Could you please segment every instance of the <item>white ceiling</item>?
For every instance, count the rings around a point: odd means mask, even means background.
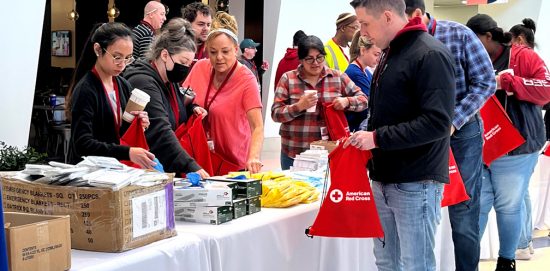
[[[463,1],[462,0],[434,0],[434,6],[461,6],[464,4],[460,3]]]

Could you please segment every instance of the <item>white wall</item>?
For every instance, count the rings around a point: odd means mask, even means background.
[[[0,66],[0,95],[2,99],[0,107],[0,140],[10,145],[15,145],[21,147],[27,145],[29,133],[30,123],[36,78],[45,8],[45,0],[26,0],[24,1],[11,1],[9,5],[4,7],[9,8],[3,12],[3,22],[10,22],[7,26],[0,28],[0,36],[4,37],[2,41],[2,50],[0,50],[0,58],[3,62]]]
[[[536,21],[537,29],[535,37],[535,41],[537,45],[536,49],[539,54],[543,59],[548,67],[550,67],[550,17],[547,13],[550,9],[550,0],[542,0],[540,8],[538,9],[539,13],[538,20]]]
[[[538,23],[539,13],[542,14],[541,5],[541,1],[547,2],[550,0],[508,0],[508,3],[500,4],[479,5],[478,8],[479,13],[490,15],[498,24],[502,28],[507,31],[513,26],[520,23],[523,18],[530,18]],[[537,23],[537,26],[543,26]]]
[[[245,20],[245,0],[232,0],[230,1],[229,2],[229,13],[234,16],[235,16],[238,24],[239,29],[238,30],[238,37],[239,41],[243,40],[245,31],[244,32]],[[270,0],[268,0],[264,2],[270,2]]]
[[[316,35],[324,42],[330,39],[335,33],[336,29],[335,22],[339,14],[345,12],[354,12],[348,1],[320,0],[266,0],[264,3],[264,58],[270,62],[272,67],[264,75],[264,81],[262,89],[269,91],[269,95],[266,109],[267,115],[265,119],[265,137],[278,137],[279,124],[273,122],[270,116],[270,109],[274,99],[273,86],[274,76],[278,63],[285,53],[287,48],[292,46],[292,38],[295,32],[301,29],[308,35]]]
[[[478,13],[478,6],[454,6],[452,7],[435,7],[433,14],[436,19],[453,21],[461,23],[465,25],[468,20],[472,17]]]

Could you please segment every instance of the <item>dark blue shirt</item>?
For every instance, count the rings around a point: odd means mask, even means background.
[[[370,97],[370,86],[372,78],[372,74],[366,68],[363,72],[358,66],[354,64],[350,64],[347,68],[345,72],[348,76],[361,90],[367,97]],[[346,111],[345,114],[349,125],[350,131],[358,131],[361,123],[364,120],[368,117],[368,111],[367,109],[361,112],[356,112]]]

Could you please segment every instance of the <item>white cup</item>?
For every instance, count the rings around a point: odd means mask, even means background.
[[[122,118],[126,121],[128,122],[132,122],[135,117],[135,116],[130,113],[130,112],[135,111],[142,111],[150,100],[150,96],[146,93],[136,88],[132,91],[132,92],[129,100],[126,106],[125,111]]]
[[[314,96],[317,97],[317,90],[304,90],[304,94],[307,95],[311,93],[314,93]],[[315,112],[316,110],[316,105],[312,105],[314,106],[308,108],[306,111],[307,112]]]

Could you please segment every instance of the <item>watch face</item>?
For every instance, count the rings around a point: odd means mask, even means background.
[[[217,0],[217,11],[222,11],[227,12],[229,11],[228,4],[229,0]]]

